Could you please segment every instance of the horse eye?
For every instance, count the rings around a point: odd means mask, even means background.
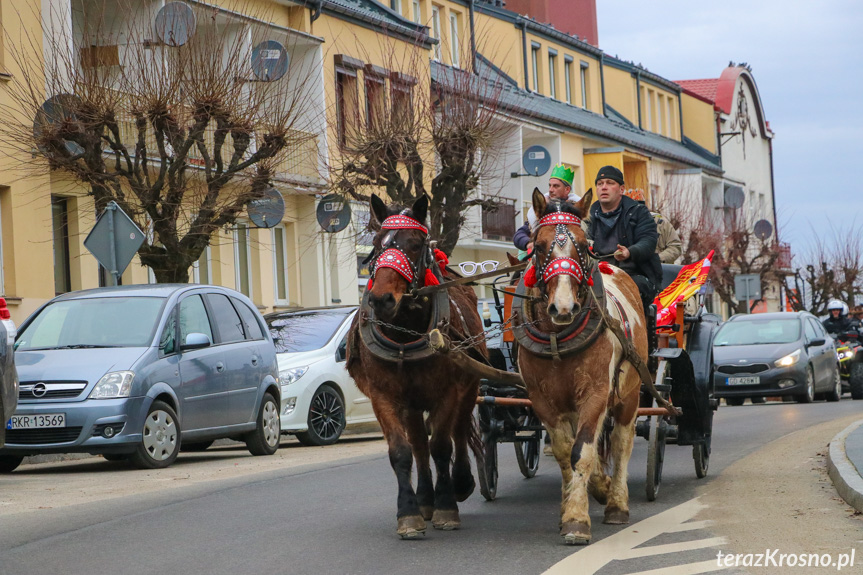
[[[412,250],[413,251],[418,250],[421,246],[421,242],[418,240],[413,239],[415,240],[408,240],[407,245],[408,249]]]

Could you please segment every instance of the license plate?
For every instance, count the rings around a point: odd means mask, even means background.
[[[760,376],[751,376],[749,377],[729,377],[726,381],[727,385],[756,385],[760,384]]]
[[[61,428],[66,427],[65,413],[55,413],[53,414],[27,415],[15,415],[7,422],[6,429],[12,430],[17,429]]]

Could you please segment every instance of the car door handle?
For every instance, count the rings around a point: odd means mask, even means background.
[[[216,368],[217,372],[223,372],[225,368],[224,364],[222,362],[218,362],[216,365]]]

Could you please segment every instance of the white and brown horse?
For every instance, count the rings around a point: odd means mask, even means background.
[[[562,494],[560,534],[568,544],[586,544],[591,538],[588,491],[601,503],[606,502],[604,523],[623,524],[629,521],[627,467],[632,451],[641,380],[636,370],[624,357],[624,347],[605,321],[596,338],[577,352],[566,355],[563,342],[559,356],[557,338],[553,337],[556,358],[536,353],[523,346],[519,349],[518,364],[534,408],[551,436],[553,452],[562,472]],[[590,316],[616,319],[625,327],[637,353],[646,361],[648,354],[648,340],[641,300],[636,285],[627,274],[606,264],[600,264],[602,281],[593,286],[588,243],[579,222],[590,206],[592,191],[576,204],[554,201],[550,203],[536,190],[533,196],[534,212],[542,217],[534,234],[533,270],[525,274],[526,285],[535,284],[527,293],[536,299],[525,305],[525,319],[538,322],[533,328],[548,334],[572,333],[573,322],[588,323]],[[613,419],[609,454],[603,441],[607,415]],[[610,478],[605,472],[606,455],[614,462]],[[595,299],[594,290],[604,290]]]

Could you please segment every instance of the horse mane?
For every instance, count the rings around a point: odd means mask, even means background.
[[[579,218],[583,218],[583,212],[574,204],[565,200],[554,199],[547,202],[546,207],[540,218],[552,213],[559,212],[557,211],[568,213]]]

